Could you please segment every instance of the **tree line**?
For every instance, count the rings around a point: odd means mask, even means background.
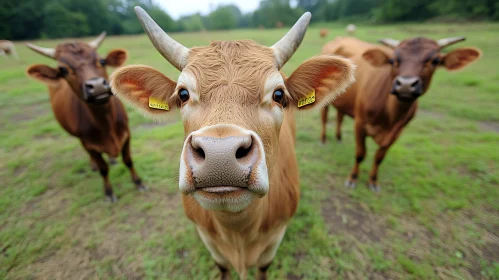
[[[271,28],[292,25],[305,10],[313,13],[312,22],[339,21],[383,23],[417,21],[434,19],[442,21],[485,20],[499,20],[499,0],[293,0],[261,0],[258,9],[249,13],[242,13],[236,5],[221,5],[207,15],[195,14],[181,17],[175,21],[155,3],[151,0],[0,0],[0,39],[18,40],[44,38],[79,37],[99,34],[104,29],[111,35],[134,34],[143,33],[142,28],[132,8],[137,5],[143,7],[164,30],[171,32],[232,29],[237,28]]]

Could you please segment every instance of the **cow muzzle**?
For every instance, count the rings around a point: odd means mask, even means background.
[[[107,103],[112,94],[108,81],[104,78],[100,77],[95,77],[97,78],[92,78],[86,81],[83,85],[83,95],[84,99],[87,103],[98,104],[102,104]]]
[[[192,133],[186,138],[181,158],[179,188],[186,195],[191,194],[205,209],[238,212],[244,209],[255,199],[266,195],[269,188],[268,174],[263,145],[259,136],[253,132],[234,125],[226,125],[222,124],[206,127]]]
[[[400,101],[409,102],[413,101],[423,94],[423,83],[421,78],[417,76],[397,76],[394,81],[391,93],[397,96]]]

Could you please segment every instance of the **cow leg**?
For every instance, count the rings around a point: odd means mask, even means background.
[[[117,200],[116,196],[114,195],[112,187],[110,183],[108,175],[109,169],[108,165],[104,159],[103,158],[101,153],[94,151],[88,151],[92,159],[97,165],[101,175],[103,177],[104,183],[104,189],[106,197],[112,202],[116,202]]]
[[[267,275],[267,271],[271,264],[270,262],[269,264],[258,268],[258,272],[257,277],[258,280],[266,280],[268,279]]]
[[[347,187],[354,188],[356,187],[356,183],[358,176],[360,163],[364,160],[366,151],[365,140],[366,142],[366,133],[362,123],[356,120],[354,130],[355,130],[356,148],[356,157],[354,166],[352,170],[348,179],[346,180],[345,185]]]
[[[343,123],[344,114],[337,110],[336,128],[336,138],[338,142],[341,142],[342,140],[341,129],[342,121]]]
[[[322,130],[321,135],[321,141],[324,145],[326,141],[326,129],[327,121],[329,106],[325,106],[321,111]]]
[[[97,171],[99,169],[97,164],[91,156],[90,158],[90,163],[92,172],[93,171]]]
[[[140,191],[144,191],[147,190],[147,187],[143,185],[142,180],[134,169],[132,160],[131,156],[130,145],[130,138],[129,136],[127,140],[126,140],[122,149],[122,157],[123,161],[128,168],[131,174],[133,182]]]
[[[373,166],[370,173],[369,178],[369,187],[372,191],[377,192],[381,191],[381,186],[377,184],[378,170],[379,166],[383,160],[389,147],[380,147],[376,152]]]

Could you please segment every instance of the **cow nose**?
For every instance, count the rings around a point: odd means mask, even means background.
[[[416,76],[397,76],[394,82],[392,92],[395,94],[402,95],[400,96],[408,98],[411,97],[417,97],[421,95],[423,87],[422,86],[422,81],[420,77]]]
[[[259,145],[256,144],[251,134],[219,138],[196,135],[192,135],[186,144],[186,163],[191,169],[195,187],[198,188],[222,186],[229,186],[245,188],[248,187],[249,182],[253,168],[259,161]]]
[[[106,79],[101,77],[96,77],[88,80],[84,83],[83,87],[85,99],[87,99],[104,94],[109,93],[110,93],[110,87]]]

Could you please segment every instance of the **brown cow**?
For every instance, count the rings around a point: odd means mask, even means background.
[[[353,67],[349,60],[333,56],[320,56],[309,59],[299,66],[291,76],[287,78],[278,71],[288,60],[302,41],[310,19],[310,13],[305,13],[285,36],[271,47],[261,46],[250,40],[213,42],[208,46],[187,48],[172,39],[140,8],[136,7],[136,12],[146,32],[156,48],[167,60],[181,72],[177,83],[153,68],[139,65],[122,68],[111,76],[111,83],[114,93],[146,116],[160,120],[166,118],[175,110],[179,110],[184,124],[185,139],[180,159],[179,178],[179,188],[182,193],[184,212],[196,224],[197,232],[221,270],[222,278],[229,276],[228,269],[232,266],[244,280],[249,267],[258,266],[260,278],[266,278],[266,270],[273,259],[285,232],[287,224],[295,212],[299,197],[298,167],[295,155],[295,128],[294,111],[299,109],[322,108],[345,89],[353,80]]]
[[[341,124],[345,114],[355,119],[354,127],[356,142],[356,160],[352,172],[344,185],[351,187],[355,187],[360,165],[366,154],[365,139],[370,135],[379,146],[375,156],[374,164],[369,176],[369,187],[375,191],[379,191],[378,178],[378,168],[390,146],[396,141],[402,130],[415,115],[417,108],[417,99],[428,90],[432,76],[438,66],[442,66],[451,71],[460,69],[479,58],[481,54],[480,50],[473,48],[462,48],[454,50],[446,54],[441,53],[441,49],[454,43],[464,40],[464,37],[450,38],[436,41],[425,38],[418,38],[408,39],[401,42],[391,39],[384,39],[379,41],[390,48],[376,46],[353,38],[346,37],[337,39],[326,44],[323,48],[322,54],[338,54],[352,59],[358,66],[356,73],[356,83],[349,88],[346,93],[332,103],[337,110],[336,138],[341,141]],[[326,142],[326,127],[328,107],[322,110],[322,142]]]
[[[106,58],[100,58],[96,51],[106,35],[104,31],[98,38],[88,44],[83,42],[65,43],[60,44],[54,49],[27,44],[29,48],[43,55],[56,60],[58,64],[57,68],[39,64],[30,66],[26,71],[29,76],[42,82],[48,86],[52,108],[55,116],[62,127],[70,134],[79,138],[85,150],[89,153],[93,170],[98,168],[104,180],[104,186],[105,194],[112,202],[116,201],[108,176],[108,165],[101,155],[106,154],[113,160],[121,153],[123,161],[130,171],[134,183],[139,190],[146,190],[133,166],[130,149],[130,133],[127,115],[120,101],[112,95],[105,66],[118,67],[124,64],[128,53],[122,49],[116,49],[111,51]]]
[[[320,37],[323,38],[327,37],[328,33],[328,30],[326,29],[321,29],[320,32]]]
[[[16,51],[14,43],[10,41],[6,40],[0,40],[0,55],[10,55],[16,59],[17,60],[19,60],[19,58]]]

